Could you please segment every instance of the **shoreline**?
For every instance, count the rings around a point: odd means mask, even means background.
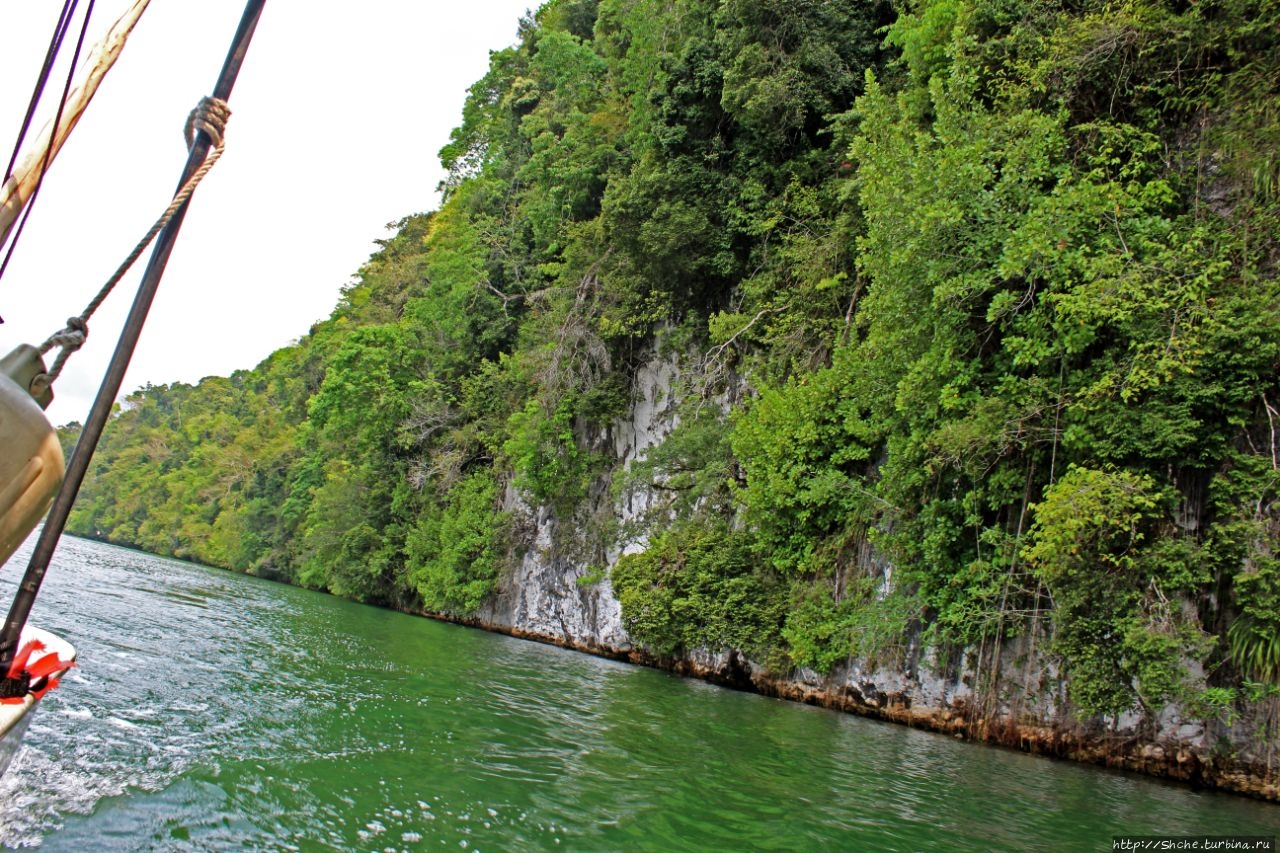
[[[1128,733],[1105,733],[1077,723],[1053,727],[1037,721],[1021,722],[1002,716],[986,718],[961,699],[949,707],[920,707],[900,693],[833,685],[828,677],[823,685],[762,672],[735,652],[729,652],[723,665],[707,664],[688,658],[662,658],[635,648],[619,648],[472,618],[463,618],[440,613],[418,612],[427,618],[659,670],[744,692],[809,705],[950,736],[956,739],[1050,759],[1065,760],[1185,785],[1194,790],[1214,791],[1280,804],[1280,773],[1235,762],[1218,761],[1187,744],[1172,739],[1144,738]]]

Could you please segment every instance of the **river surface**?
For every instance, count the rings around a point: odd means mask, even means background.
[[[1280,806],[956,741],[939,735],[719,688],[581,654],[342,601],[322,594],[67,537],[60,547],[33,620],[75,642],[82,662],[43,702],[17,760],[0,784],[0,842],[9,847],[41,846],[42,850],[392,850],[813,851],[1110,850],[1112,834],[1278,834]],[[24,549],[0,574],[5,606],[26,556]]]

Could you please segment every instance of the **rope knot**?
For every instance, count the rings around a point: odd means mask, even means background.
[[[66,327],[50,336],[39,349],[42,356],[55,347],[61,347],[65,352],[78,350],[84,343],[87,338],[88,332],[87,322],[80,316],[69,317],[66,323]]]
[[[220,148],[224,144],[225,126],[231,115],[231,110],[225,101],[205,95],[189,115],[184,130],[184,136],[189,150],[194,146],[197,131],[203,131],[210,139],[215,148]]]
[[[71,354],[79,350],[84,344],[88,335],[87,319],[82,315],[68,318],[64,329],[51,335],[38,349],[42,356],[57,346],[60,350],[53,364],[47,373],[46,386],[51,384],[57,379]]]

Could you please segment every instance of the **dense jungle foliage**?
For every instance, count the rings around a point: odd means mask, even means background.
[[[587,583],[609,577],[632,635],[659,654],[732,646],[772,666],[827,670],[851,658],[904,661],[912,645],[993,655],[1013,636],[1044,636],[1069,678],[1072,702],[1086,714],[1157,708],[1173,698],[1219,712],[1275,694],[1280,680],[1280,561],[1276,504],[1280,480],[1280,5],[1273,0],[554,0],[520,23],[516,44],[494,53],[441,157],[450,172],[440,210],[405,218],[350,285],[330,317],[250,371],[133,392],[110,425],[72,519],[72,531],[405,609],[474,613],[528,546],[531,506],[554,513]],[[659,355],[679,363],[679,427],[637,465],[621,466],[606,436],[630,403],[635,368]],[[641,523],[619,527],[608,504],[644,488],[656,498]],[[646,549],[608,566],[609,547],[628,538]]]

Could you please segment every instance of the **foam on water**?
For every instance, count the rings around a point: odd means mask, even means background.
[[[217,629],[253,614],[240,595],[231,595],[216,581],[229,579],[182,564],[67,537],[60,545],[31,621],[65,637],[77,647],[80,664],[41,703],[14,764],[0,782],[0,843],[10,847],[32,846],[63,824],[65,815],[90,814],[100,802],[135,791],[152,792],[163,790],[199,759],[211,756],[211,746],[245,721],[233,701],[205,701],[204,697],[233,691]],[[176,618],[176,611],[188,609],[198,602],[181,588],[193,579],[201,581],[198,619]],[[16,572],[0,575],[0,596],[9,597]],[[31,541],[11,559],[9,566],[24,564]],[[265,675],[267,664],[260,662],[256,668]],[[185,580],[175,566],[189,572]]]

